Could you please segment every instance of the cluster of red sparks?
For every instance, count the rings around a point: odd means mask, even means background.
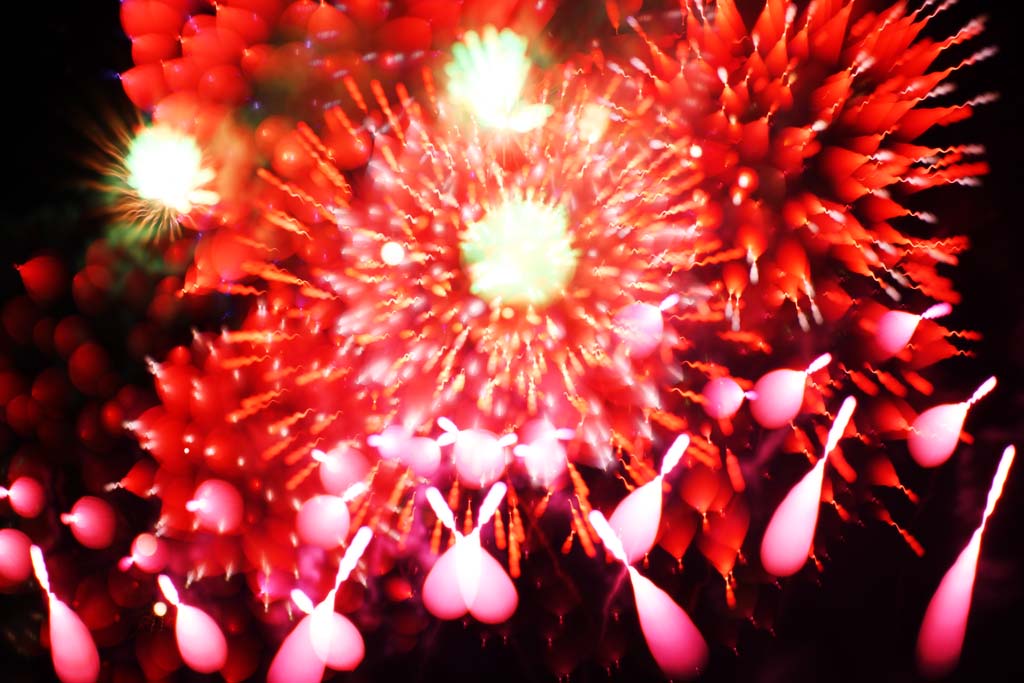
[[[880,8],[843,0],[769,1],[739,10],[733,0],[609,0],[585,11],[592,34],[559,41],[548,28],[572,3],[555,0],[221,0],[121,0],[121,20],[136,64],[120,80],[146,122],[111,144],[114,211],[157,264],[146,271],[127,267],[128,247],[99,240],[70,281],[60,259],[45,253],[18,267],[27,293],[5,304],[2,323],[13,349],[34,348],[50,360],[35,377],[19,369],[16,352],[0,356],[0,399],[6,424],[23,440],[0,491],[12,528],[0,530],[0,590],[44,590],[50,607],[43,635],[62,683],[170,679],[181,666],[233,680],[316,683],[332,670],[356,670],[365,656],[364,633],[381,630],[396,652],[411,649],[430,618],[501,624],[514,616],[522,590],[547,589],[529,566],[576,556],[629,580],[633,607],[654,663],[670,678],[696,678],[719,642],[735,647],[735,622],[772,627],[760,603],[779,578],[823,568],[829,534],[816,532],[819,516],[888,523],[920,556],[923,547],[878,501],[876,487],[903,488],[898,469],[942,466],[957,449],[969,408],[997,386],[991,377],[960,402],[936,405],[928,370],[978,336],[940,323],[960,298],[940,269],[954,264],[968,240],[949,233],[910,196],[951,184],[972,184],[988,170],[977,145],[922,144],[925,132],[965,119],[991,95],[951,102],[952,78],[991,52],[966,45],[983,31],[981,19],[938,41],[922,33],[949,2]],[[916,655],[923,672],[940,675],[956,666],[964,636],[984,520],[924,614]],[[523,40],[530,71],[497,126],[471,100],[489,93],[457,91],[453,48],[477,56],[500,40]],[[148,195],[131,177],[126,147],[144,128],[191,142],[202,156],[195,186],[172,200]],[[686,581],[658,586],[659,557],[714,571],[717,599],[696,620]],[[77,450],[60,456],[89,494],[71,502],[50,456],[72,423]],[[156,397],[111,362],[121,354],[152,372]],[[129,336],[102,344],[104,317],[131,315]],[[983,517],[991,515],[1014,456],[1007,447]],[[47,313],[70,288],[78,314]],[[171,330],[192,326],[192,344],[170,348]],[[106,658],[131,643],[136,657]]]

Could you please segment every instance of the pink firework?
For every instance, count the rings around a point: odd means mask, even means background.
[[[960,354],[977,333],[944,327],[962,303],[946,271],[967,247],[920,198],[945,185],[974,185],[989,171],[980,148],[937,129],[965,119],[994,96],[952,97],[954,81],[993,50],[971,48],[984,19],[937,39],[931,27],[953,4],[758,1],[576,3],[501,1],[123,0],[119,11],[135,64],[119,78],[141,121],[104,146],[114,226],[70,279],[60,258],[45,252],[18,266],[25,291],[4,306],[0,382],[5,423],[22,443],[0,491],[14,528],[0,531],[0,589],[44,589],[46,642],[61,683],[176,678],[186,669],[226,679],[313,683],[342,670],[376,675],[389,656],[428,646],[437,621],[457,621],[477,633],[536,639],[558,677],[598,659],[611,672],[625,660],[675,680],[698,677],[738,645],[740,624],[774,633],[774,602],[817,571],[827,577],[847,524],[879,521],[917,557],[925,553],[906,507],[916,502],[920,468],[945,468],[997,379],[972,368],[964,394],[936,390],[934,364]],[[926,674],[951,670],[962,646],[980,547],[980,527],[926,610],[916,653]],[[593,622],[577,627],[594,642],[569,647],[573,609]],[[991,514],[1013,455],[1004,458],[984,520]]]

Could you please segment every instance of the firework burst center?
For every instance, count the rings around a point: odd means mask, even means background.
[[[471,281],[470,289],[476,295],[490,302],[514,305],[543,305],[558,297],[575,272],[579,251],[573,248],[569,230],[569,215],[564,206],[521,197],[510,196],[503,199],[479,220],[468,225],[460,236],[460,252],[462,261]]]

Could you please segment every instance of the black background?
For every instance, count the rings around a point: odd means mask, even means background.
[[[982,187],[934,191],[928,200],[943,220],[969,235],[974,244],[953,276],[965,297],[952,320],[956,326],[983,332],[975,358],[950,361],[939,370],[937,385],[964,394],[990,373],[1000,376],[1000,389],[972,412],[970,427],[977,441],[936,472],[917,473],[911,481],[923,495],[922,504],[902,521],[929,550],[923,559],[916,558],[890,529],[880,524],[846,528],[844,541],[831,544],[831,559],[817,586],[810,580],[788,590],[774,639],[760,633],[741,639],[739,656],[717,651],[707,680],[782,681],[912,681],[914,640],[928,598],[976,525],[995,463],[1004,445],[1012,440],[1023,446],[1024,370],[1024,289],[1019,282],[1024,246],[1019,223],[1024,207],[1020,168],[1024,155],[1021,142],[1020,25],[1013,17],[1013,3],[987,0],[963,3],[935,24],[934,35],[946,35],[974,14],[989,13],[993,21],[978,44],[998,45],[999,55],[957,76],[964,98],[996,90],[1002,99],[980,109],[972,120],[954,127],[945,139],[985,144],[992,170]],[[85,132],[87,122],[103,119],[106,109],[129,111],[115,74],[130,66],[130,45],[120,32],[117,3],[110,0],[68,0],[5,4],[0,89],[4,122],[0,152],[0,261],[15,264],[43,245],[76,255],[101,226],[83,210],[91,201],[81,182],[89,176],[82,161],[94,152]],[[1018,463],[983,542],[978,580],[958,679],[996,681],[1024,680],[1022,609],[1024,605],[1024,558],[1017,523],[1024,523],[1024,463]],[[480,649],[479,634],[455,624],[442,628],[428,650],[414,658],[378,663],[360,677],[377,680],[550,680],[546,665],[529,641]],[[28,660],[0,649],[0,680],[45,681],[52,677],[47,659]],[[646,680],[653,672],[646,664],[631,670],[628,657],[624,669],[609,676],[602,668],[582,667],[570,680]],[[3,267],[0,282],[4,299],[19,287],[13,271]],[[12,616],[0,597],[0,619]],[[638,637],[630,647],[641,654],[645,645]]]

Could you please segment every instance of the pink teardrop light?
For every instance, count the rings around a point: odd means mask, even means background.
[[[921,321],[935,319],[949,314],[953,308],[946,302],[941,302],[932,306],[920,315],[902,311],[888,311],[878,319],[875,335],[876,346],[884,359],[897,354],[905,348],[912,338]]]
[[[897,354],[909,343],[921,320],[921,316],[903,311],[888,311],[879,318],[876,329],[875,338],[878,348],[888,357]]]
[[[58,677],[64,683],[94,683],[99,677],[100,664],[99,655],[91,634],[80,617],[63,602],[50,594],[49,601],[49,635],[53,664]]]
[[[227,645],[225,637],[219,626],[210,616],[200,609],[187,605],[179,604],[175,627],[175,634],[179,650],[185,663],[192,669],[201,673],[213,673],[223,668],[227,660]]]
[[[924,467],[936,467],[944,463],[952,455],[959,441],[961,432],[969,407],[967,403],[939,405],[924,411],[913,422],[908,438],[908,447],[911,455],[918,464]]]
[[[621,541],[627,556],[628,564],[633,564],[649,553],[656,540],[661,517],[663,493],[661,476],[634,490],[620,502],[609,519],[610,526]]]
[[[761,561],[766,571],[777,576],[789,576],[800,570],[807,560],[813,541],[819,510],[825,461],[823,457],[789,492],[771,518],[763,538],[761,548]]]
[[[478,589],[473,603],[468,608],[473,617],[482,623],[497,624],[508,620],[514,613],[518,604],[518,596],[513,583],[502,565],[486,551],[481,551],[479,567]]]
[[[193,512],[200,527],[208,531],[225,534],[237,533],[243,519],[244,505],[242,497],[233,485],[225,481],[217,479],[208,479],[198,486],[192,499],[186,507]]]
[[[970,541],[944,576],[928,606],[919,632],[916,650],[918,666],[928,676],[939,677],[951,672],[959,659],[965,635],[981,542],[981,528],[975,532]]]
[[[548,439],[529,444],[523,452],[523,464],[533,483],[542,488],[549,489],[556,486],[565,476],[567,472],[567,460],[564,446],[557,440]]]
[[[506,485],[500,482],[493,485],[481,504],[478,514],[478,526],[468,535],[463,535],[456,529],[454,516],[438,490],[434,488],[428,489],[426,497],[438,518],[455,536],[456,542],[440,556],[428,573],[423,588],[423,604],[428,611],[442,619],[457,619],[468,612],[481,622],[494,624],[507,620],[514,612],[518,603],[518,596],[513,583],[503,567],[480,546],[480,528],[494,516],[507,491]]]
[[[43,487],[36,479],[24,476],[17,478],[8,489],[0,488],[0,499],[7,497],[15,513],[24,518],[30,519],[38,516],[42,511],[45,504],[45,493]]]
[[[468,544],[460,548],[453,546],[443,553],[429,572],[423,588],[423,603],[425,608],[437,618],[447,620],[457,619],[468,613],[482,623],[495,624],[502,623],[513,615],[518,604],[518,596],[513,583],[502,566],[489,553],[461,538],[457,543]],[[466,585],[467,581],[475,583],[471,591]],[[467,578],[467,572],[475,572],[474,576]]]
[[[310,635],[315,656],[328,667],[335,670],[348,671],[354,670],[362,660],[365,654],[365,647],[361,634],[348,618],[334,611],[334,594],[331,593],[329,601],[319,604],[312,616]]]
[[[397,425],[391,425],[383,430],[380,434],[374,434],[368,437],[367,441],[370,446],[377,449],[381,458],[389,460],[399,460],[402,452],[407,442],[411,437],[408,431]]]
[[[76,540],[84,546],[93,549],[103,549],[109,547],[113,541],[116,529],[116,518],[113,508],[104,500],[91,496],[84,496],[77,501],[69,514],[61,514],[61,520],[68,525]]]
[[[642,630],[651,653],[662,671],[670,678],[693,679],[701,673],[708,659],[708,648],[701,634],[684,610],[673,601],[670,596],[630,566],[629,573],[636,603],[637,612]]]
[[[455,467],[461,483],[470,488],[485,488],[499,479],[505,471],[507,460],[505,449],[494,434],[485,430],[475,429],[468,429],[457,432],[453,447],[453,456]]]
[[[22,583],[31,576],[32,568],[30,555],[31,539],[21,531],[13,529],[0,529],[0,588],[9,587]]]
[[[613,327],[630,356],[639,359],[646,358],[660,345],[664,330],[664,323],[662,310],[658,307],[647,303],[633,303],[623,308],[614,316]]]
[[[717,419],[728,419],[734,416],[739,409],[745,397],[745,393],[735,380],[729,377],[721,377],[709,381],[702,390],[703,404],[704,411],[711,417]]]
[[[342,445],[327,453],[315,451],[313,456],[320,464],[318,469],[320,481],[325,491],[330,494],[339,495],[355,483],[364,480],[370,469],[369,462],[361,452],[348,446]]]
[[[349,532],[350,518],[348,507],[343,498],[336,496],[320,495],[309,498],[299,510],[296,521],[296,528],[303,543],[330,550],[342,546]]]
[[[444,620],[452,620],[464,616],[468,611],[468,607],[462,593],[459,583],[455,547],[454,545],[441,554],[428,573],[423,586],[422,595],[422,601],[425,609],[437,618]]]
[[[939,405],[922,412],[915,420],[911,427],[908,437],[908,447],[913,458],[923,467],[936,467],[945,462],[952,454],[957,446],[968,409],[991,392],[997,385],[997,379],[993,376],[982,383],[968,400],[961,403]]]
[[[754,398],[751,399],[750,408],[754,419],[765,429],[777,429],[790,423],[799,413],[802,406],[807,376],[803,370],[781,369],[767,373],[758,380],[753,389]]]
[[[312,615],[307,615],[302,619],[281,644],[270,666],[267,676],[267,683],[320,683],[325,670],[325,662],[321,661],[313,647],[312,634]]]
[[[961,652],[965,635],[983,533],[990,517],[993,513],[1002,494],[1016,454],[1015,446],[1009,445],[1004,451],[992,480],[981,522],[968,543],[941,581],[926,610],[918,636],[916,652],[918,667],[926,675],[935,677],[947,675],[955,668]],[[988,380],[972,398],[972,403],[994,386],[993,380]]]

